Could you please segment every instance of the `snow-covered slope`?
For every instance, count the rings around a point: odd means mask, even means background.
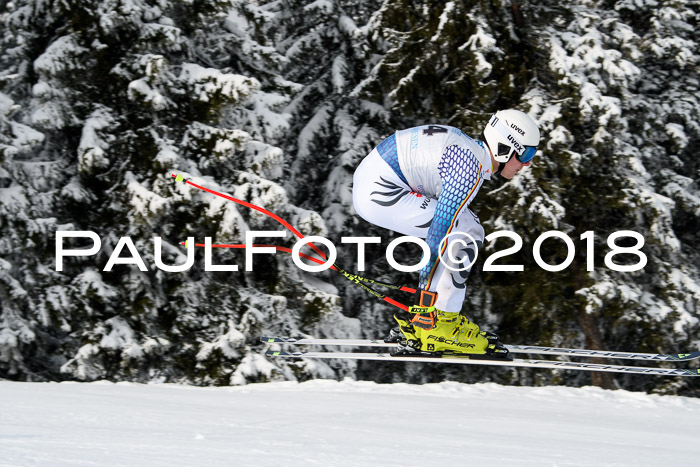
[[[697,465],[696,443],[700,400],[674,396],[659,396],[594,388],[540,387],[508,387],[491,384],[380,385],[368,382],[316,380],[304,383],[275,383],[222,388],[100,383],[22,383],[0,382],[0,465],[120,465],[341,466],[419,466],[456,465],[513,466],[578,465],[682,466]]]

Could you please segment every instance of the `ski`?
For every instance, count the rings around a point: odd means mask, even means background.
[[[437,356],[403,354],[397,355],[382,352],[374,353],[328,352],[293,352],[268,350],[265,355],[277,358],[311,358],[365,360],[402,362],[424,362],[454,364],[482,365],[573,370],[666,376],[700,376],[700,369],[659,368],[615,365],[596,364],[581,362],[571,362],[547,360],[516,359],[508,360],[473,358],[466,356]]]
[[[548,347],[521,345],[505,345],[512,354],[533,354],[601,358],[658,361],[686,361],[700,358],[700,351],[676,354],[661,354],[625,352],[569,348]],[[387,343],[380,339],[331,339],[309,338],[275,337],[262,337],[261,341],[265,343],[308,345],[349,346],[395,348],[397,343]]]

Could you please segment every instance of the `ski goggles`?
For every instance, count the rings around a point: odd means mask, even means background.
[[[522,154],[518,154],[514,150],[516,159],[520,162],[524,164],[530,162],[534,157],[537,151],[537,147],[531,146],[525,146],[525,149]]]

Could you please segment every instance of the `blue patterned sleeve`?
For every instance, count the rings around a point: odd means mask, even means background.
[[[443,253],[445,244],[442,251],[438,251],[439,245],[443,238],[451,232],[458,214],[469,205],[476,195],[483,180],[481,173],[481,166],[476,156],[470,150],[454,145],[446,148],[438,167],[443,186],[438,201],[432,223],[427,234],[426,241],[430,248],[431,258],[427,265],[420,270],[419,285],[421,289],[429,290],[436,268],[439,256]]]

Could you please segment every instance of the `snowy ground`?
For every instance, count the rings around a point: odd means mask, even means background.
[[[700,400],[588,388],[549,387],[545,388],[507,387],[490,384],[381,385],[365,382],[320,380],[304,383],[273,383],[230,388],[198,388],[182,386],[97,383],[87,384],[71,383],[53,384],[0,382],[0,465],[70,465],[305,466],[436,466],[440,465],[513,466],[596,466],[611,465],[646,466],[698,466],[697,444],[700,410]]]

